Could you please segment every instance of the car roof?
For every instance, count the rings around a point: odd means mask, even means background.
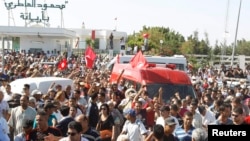
[[[49,87],[54,81],[57,84],[63,85],[61,86],[64,87],[67,85],[69,85],[73,86],[73,81],[72,79],[57,77],[36,77],[32,78],[30,77],[28,78],[24,78],[18,79],[10,83],[12,92],[17,93],[22,93],[22,89],[24,84],[29,84],[30,86],[30,91],[31,93],[34,89],[38,89],[43,93],[47,93]]]

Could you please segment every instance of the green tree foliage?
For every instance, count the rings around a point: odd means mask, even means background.
[[[210,53],[211,47],[209,45],[208,35],[209,34],[205,33],[205,41],[203,38],[200,42],[198,36],[198,31],[194,31],[193,35],[188,36],[186,43],[187,42],[192,42],[188,44],[191,45],[187,47],[191,48],[193,49],[183,49],[183,51],[187,51],[188,50],[193,52],[181,52],[184,54],[202,54],[207,55],[208,53],[209,51]],[[182,44],[185,45],[187,44]],[[183,48],[185,48],[184,46]]]
[[[143,45],[144,41],[143,34],[147,33],[149,36],[148,40],[149,46],[149,50],[148,54],[157,55],[168,55],[168,56],[176,54],[181,54],[185,56],[191,56],[195,54],[208,55],[208,58],[203,60],[202,62],[197,62],[194,57],[189,57],[188,60],[190,62],[195,66],[201,66],[201,63],[205,65],[211,62],[215,59],[214,55],[221,55],[223,47],[224,51],[224,55],[232,55],[232,50],[234,46],[233,43],[229,45],[225,45],[216,41],[215,46],[211,48],[207,32],[204,33],[204,39],[199,39],[199,32],[195,31],[185,39],[183,35],[167,27],[149,27],[143,26],[142,30],[137,33],[134,32],[133,34],[128,36],[127,46],[131,47],[138,46],[139,48]],[[250,56],[250,41],[246,41],[245,39],[237,40],[237,45],[235,49],[235,55],[245,55]],[[160,40],[164,41],[161,45]]]
[[[236,52],[236,54],[241,55],[245,55],[250,56],[250,41],[247,41],[244,39],[240,40],[237,41],[237,46],[235,50]]]
[[[183,42],[185,42],[185,40],[183,36],[179,33],[173,30],[168,29],[170,28],[158,27],[149,27],[143,26],[143,30],[139,31],[139,33],[134,33],[133,35],[129,35],[128,38],[128,43],[127,41],[128,46],[133,48],[133,47],[137,45],[138,47],[142,46],[144,41],[143,34],[147,33],[149,36],[148,40],[149,42],[149,49],[153,51],[153,53],[159,54],[166,55],[180,54],[180,48]],[[162,42],[164,43],[160,44],[160,40],[164,41]]]
[[[216,55],[220,55],[221,53],[221,51],[222,47],[218,45],[218,40],[216,40],[215,46],[213,50],[213,54]]]

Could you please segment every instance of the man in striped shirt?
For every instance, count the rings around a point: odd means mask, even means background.
[[[190,112],[188,111],[184,114],[183,119],[183,125],[176,129],[174,133],[175,138],[176,136],[177,141],[192,141],[192,133],[195,128],[192,126],[193,114]]]
[[[86,138],[90,141],[101,141],[99,133],[94,129],[89,126],[88,120],[86,115],[82,114],[78,116],[75,119],[75,121],[79,122],[80,123],[81,123],[83,131],[82,134],[82,136]]]

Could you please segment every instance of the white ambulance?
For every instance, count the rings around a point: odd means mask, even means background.
[[[187,60],[183,55],[165,56],[156,56],[144,55],[145,59],[146,57],[147,62],[152,64],[156,64],[157,67],[166,67],[167,64],[175,64],[177,70],[181,70],[186,72],[187,70]],[[124,55],[119,57],[119,63],[122,64],[126,64],[130,62],[131,58],[133,58],[134,55]],[[115,62],[117,61],[117,57],[114,57],[106,66],[107,69],[111,69],[111,71],[113,67]]]

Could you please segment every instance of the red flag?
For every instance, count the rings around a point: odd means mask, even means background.
[[[90,46],[88,46],[85,52],[85,57],[86,67],[91,69],[93,66],[96,56],[96,55],[93,50]]]
[[[135,67],[140,68],[144,68],[148,66],[148,63],[144,56],[143,57],[142,51],[139,51],[130,61],[131,66],[134,68]]]
[[[66,59],[62,59],[58,65],[58,68],[61,70],[63,70],[67,68],[67,60]]]

